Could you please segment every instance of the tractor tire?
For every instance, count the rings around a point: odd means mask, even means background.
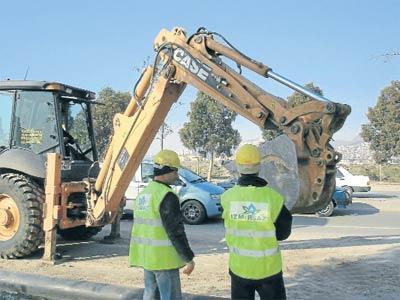
[[[45,197],[42,186],[41,187],[29,177],[20,174],[12,173],[0,174],[0,257],[9,259],[27,256],[38,249],[39,246],[43,241],[44,234],[42,229],[43,225],[43,205]]]
[[[57,232],[64,240],[78,240],[82,241],[83,240],[87,240],[93,236],[99,233],[102,229],[102,227],[87,227],[83,225],[82,226],[72,227],[74,228],[62,229],[58,229]]]
[[[195,200],[189,200],[185,202],[184,202],[181,209],[183,218],[186,224],[195,225],[201,224],[206,219],[207,215],[204,207],[199,201]]]
[[[330,201],[326,208],[323,209],[315,213],[319,217],[327,217],[331,216],[334,210],[334,205],[333,201]]]

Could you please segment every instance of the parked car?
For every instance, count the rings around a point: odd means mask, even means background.
[[[338,167],[337,169],[336,178],[336,186],[341,187],[349,193],[351,194],[354,192],[367,192],[371,190],[370,181],[368,176],[362,176],[358,175],[356,176],[352,174],[348,171],[342,167]]]
[[[331,215],[336,207],[346,208],[346,206],[352,203],[352,194],[351,194],[346,190],[340,187],[336,187],[336,189],[333,195],[332,196],[332,200],[327,206],[327,207],[315,213],[319,216],[323,217],[327,217]],[[226,190],[232,187],[237,184],[237,178],[232,178],[232,179],[218,183],[218,185],[222,187]]]
[[[231,188],[237,184],[238,180],[237,178],[231,178],[231,179],[226,181],[218,182],[217,185],[223,188],[225,189],[223,190],[226,190],[230,188]]]
[[[178,195],[180,200],[182,214],[185,222],[188,224],[202,224],[206,218],[219,217],[222,213],[222,208],[220,202],[220,197],[224,190],[223,188],[209,182],[191,170],[181,167],[178,171],[179,179],[176,185],[171,186]],[[152,180],[153,174],[153,163],[150,161],[143,161],[136,172],[134,177],[129,186],[125,195],[127,199],[127,203],[124,210],[125,213],[132,213],[133,206],[133,202],[144,187]]]
[[[345,208],[352,203],[352,195],[342,188],[338,187],[336,187],[336,189],[332,197],[332,201],[327,205],[327,207],[317,212],[316,213],[317,216],[322,217],[327,217],[331,216],[333,212],[336,207]]]

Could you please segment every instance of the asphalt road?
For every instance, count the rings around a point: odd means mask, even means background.
[[[381,211],[373,205],[376,203],[386,203],[390,205],[400,205],[400,191],[387,191],[381,192],[355,193],[353,196],[353,204],[344,209],[336,209],[331,217],[325,218],[312,215],[294,215],[292,232],[308,234],[312,237],[314,235],[334,234],[338,236],[364,236],[369,238],[368,242],[373,243],[375,237],[388,236],[398,236],[400,232],[400,223],[399,212],[387,210]],[[226,245],[224,241],[224,231],[223,224],[221,219],[211,219],[200,225],[186,225],[186,232],[191,246],[196,254],[220,253],[227,251]],[[132,224],[131,220],[123,220],[121,224],[121,232],[124,237],[129,236]],[[290,241],[280,243],[283,249],[292,247]],[[101,237],[109,233],[109,226],[102,231]]]

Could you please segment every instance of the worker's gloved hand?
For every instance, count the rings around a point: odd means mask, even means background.
[[[195,267],[195,263],[192,259],[192,261],[188,262],[185,267],[183,271],[183,273],[189,276],[191,274]]]

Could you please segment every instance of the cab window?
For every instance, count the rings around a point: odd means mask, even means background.
[[[59,146],[58,139],[58,132],[56,124],[55,108],[54,103],[54,96],[51,92],[29,91],[18,91],[16,97],[16,104],[13,134],[13,145],[17,147],[26,148],[38,154],[53,150]]]
[[[7,92],[1,91],[0,94],[0,108],[1,106],[0,113],[0,147],[9,147],[10,141],[9,142],[10,137],[11,119],[14,94],[13,92]]]

